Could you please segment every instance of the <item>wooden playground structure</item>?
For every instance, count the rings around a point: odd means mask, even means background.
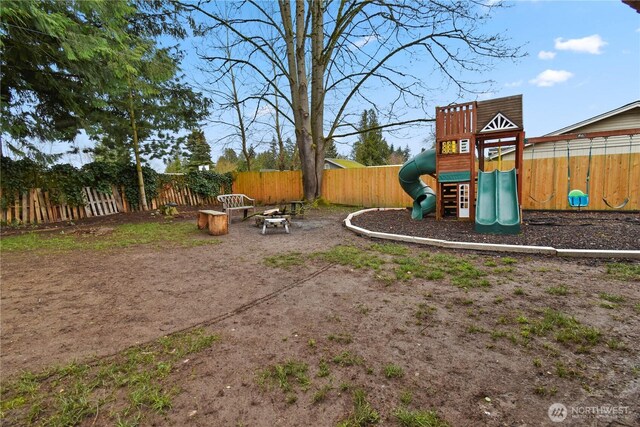
[[[483,101],[477,101],[436,108],[436,163],[437,189],[436,220],[448,216],[455,216],[460,219],[475,220],[476,208],[478,172],[485,172],[485,151],[491,148],[515,147],[515,168],[517,200],[522,201],[523,176],[522,171],[525,134],[522,113],[522,95]],[[519,202],[518,210],[522,210]]]

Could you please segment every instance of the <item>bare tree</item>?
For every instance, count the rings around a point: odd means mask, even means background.
[[[244,0],[229,14],[220,14],[214,5],[188,4],[183,6],[201,14],[210,32],[227,31],[235,37],[234,43],[246,47],[245,56],[232,58],[217,54],[207,55],[206,59],[215,63],[243,64],[262,87],[254,92],[253,98],[268,104],[293,125],[303,173],[304,198],[309,200],[320,196],[323,170],[325,141],[353,136],[361,132],[357,127],[357,114],[363,107],[374,108],[384,122],[379,128],[396,128],[432,121],[428,96],[431,90],[452,86],[462,93],[486,86],[487,82],[467,77],[490,69],[495,60],[519,57],[518,49],[509,47],[501,34],[484,34],[482,30],[493,8],[503,5],[471,0],[411,0],[278,0],[277,10],[269,9],[269,4],[254,0]],[[394,96],[383,108],[376,103],[375,92],[382,90]],[[420,65],[426,72],[419,75],[406,65],[412,62]],[[288,83],[288,93],[277,85],[277,76],[282,76]]]

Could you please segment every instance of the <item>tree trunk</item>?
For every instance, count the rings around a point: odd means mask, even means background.
[[[311,130],[311,121],[309,111],[309,100],[305,58],[305,4],[304,0],[296,0],[295,37],[293,31],[293,24],[289,2],[285,0],[280,0],[279,4],[283,21],[288,65],[289,71],[288,76],[291,93],[295,127],[296,141],[300,156],[303,179],[303,192],[305,200],[315,200],[317,190],[315,168],[315,160]]]
[[[323,1],[318,0],[312,1],[312,24],[311,41],[312,71],[311,94],[311,126],[314,150],[315,174],[315,198],[321,197],[322,189],[322,181],[324,169],[325,149],[324,126],[324,86],[325,64],[323,56],[324,42]]]
[[[238,126],[240,133],[242,148],[242,152],[245,159],[248,171],[251,171],[251,158],[248,145],[247,147],[247,138],[245,126],[237,90],[234,71],[232,65],[229,70],[231,83],[232,87],[232,95],[234,108],[236,112],[238,120]],[[232,53],[227,49],[227,55],[230,59]]]
[[[283,171],[286,169],[285,148],[280,125],[279,108],[279,103],[277,91],[274,90],[275,122],[275,129],[278,148],[278,157],[277,161],[279,171]],[[277,86],[277,71],[274,63],[273,68],[274,79]]]
[[[141,164],[140,155],[137,127],[137,123],[136,123],[132,89],[131,86],[131,81],[129,78],[129,111],[132,130],[132,135],[134,154],[135,158],[139,192],[140,200],[140,205],[143,211],[147,211],[148,207],[144,182]]]

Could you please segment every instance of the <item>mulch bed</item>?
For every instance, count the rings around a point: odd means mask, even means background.
[[[524,212],[521,233],[517,235],[503,235],[481,234],[474,231],[474,223],[469,221],[461,221],[453,219],[436,220],[432,215],[419,222],[411,219],[409,210],[370,211],[354,218],[352,224],[372,231],[456,241],[544,246],[548,246],[563,249],[640,250],[640,215],[636,213],[608,212],[582,212],[576,211],[564,212],[546,212],[530,211]]]

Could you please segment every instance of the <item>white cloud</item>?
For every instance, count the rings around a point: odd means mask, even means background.
[[[636,32],[640,33],[640,27],[636,29]]]
[[[273,114],[276,110],[270,105],[264,105],[257,110],[256,115],[258,117],[262,117]]]
[[[358,39],[352,43],[353,49],[360,48],[364,47],[365,46],[373,41],[377,40],[377,36],[373,35],[369,35],[369,36],[362,37]]]
[[[593,35],[578,39],[571,39],[555,38],[555,49],[560,50],[564,50],[582,53],[597,54],[602,54],[602,47],[606,46],[608,43],[603,40],[597,33]]]
[[[529,80],[529,84],[530,83],[539,87],[550,87],[556,84],[565,82],[571,78],[574,74],[568,71],[562,70],[555,70],[547,69],[539,74],[536,78]]]
[[[550,51],[543,51],[545,50],[538,52],[538,58],[542,60],[550,60],[555,58],[556,54],[556,52]]]
[[[487,100],[492,98],[495,97],[496,93],[494,92],[485,92],[483,93],[482,93],[477,96],[477,100]]]
[[[518,87],[522,85],[523,81],[521,80],[517,80],[519,81],[509,82],[505,83],[504,86],[508,88]]]

